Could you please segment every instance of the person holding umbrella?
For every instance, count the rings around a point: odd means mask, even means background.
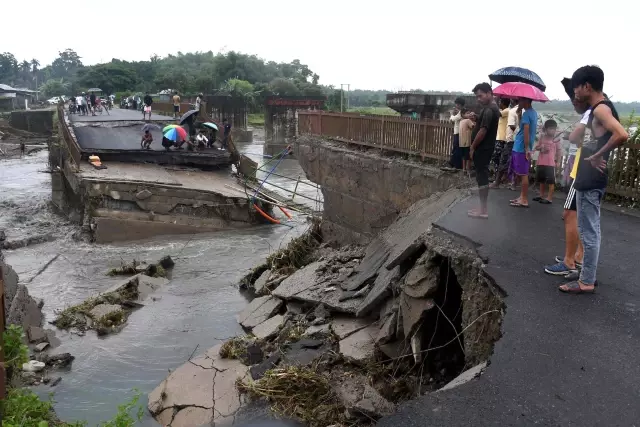
[[[470,150],[470,157],[474,164],[476,171],[476,178],[479,190],[479,198],[480,204],[479,208],[473,209],[468,212],[469,217],[481,219],[488,219],[488,211],[487,204],[489,189],[489,166],[494,149],[500,115],[498,108],[493,98],[493,92],[490,83],[480,83],[474,87],[473,92],[476,96],[478,103],[483,107],[475,126],[472,135],[472,142]]]

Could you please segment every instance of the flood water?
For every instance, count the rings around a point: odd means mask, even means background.
[[[108,270],[132,259],[154,261],[169,253],[176,262],[169,284],[155,293],[145,306],[133,313],[123,332],[100,339],[91,330],[83,337],[57,330],[63,344],[53,352],[69,352],[76,357],[70,371],[52,374],[63,378],[56,388],[41,386],[35,389],[44,396],[54,390],[57,415],[64,420],[85,420],[92,426],[116,414],[117,405],[131,398],[134,388],[142,393],[141,400],[146,409],[146,395],[162,381],[170,371],[184,363],[194,351],[197,355],[222,340],[242,332],[234,317],[247,303],[236,287],[239,279],[270,253],[306,229],[308,225],[305,217],[296,215],[289,225],[268,225],[243,230],[173,237],[159,237],[150,240],[106,245],[80,243],[70,237],[77,228],[51,212],[49,206],[50,194],[50,175],[40,172],[47,169],[47,152],[42,152],[24,158],[0,161],[0,228],[6,229],[9,240],[49,231],[58,237],[55,241],[4,252],[6,260],[19,273],[21,282],[27,283],[31,295],[44,299],[46,322],[53,320],[55,311],[77,303],[107,288],[119,280],[104,275]],[[295,178],[304,175],[296,160],[284,160],[277,169],[277,173]],[[241,150],[257,161],[262,162],[262,141],[258,138],[252,144],[239,145]],[[321,195],[315,187],[299,185],[298,192],[313,198]],[[293,190],[295,181],[274,177],[268,181]],[[57,259],[41,274],[34,276],[47,262],[58,255]],[[157,425],[145,410],[143,425]],[[307,200],[313,209],[322,206]]]

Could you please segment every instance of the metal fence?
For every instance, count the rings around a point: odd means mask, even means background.
[[[450,156],[453,133],[453,124],[446,122],[432,119],[414,120],[392,116],[366,116],[350,113],[330,113],[314,111],[298,112],[298,133],[304,134],[320,135],[355,144],[434,159],[447,160]]]
[[[391,116],[367,116],[355,113],[328,113],[320,111],[299,111],[298,116],[298,133],[322,136],[354,144],[433,159],[448,160],[451,152],[453,132],[453,125],[449,122],[431,119],[415,120]],[[631,138],[628,143],[617,149],[611,154],[609,162],[609,182],[608,193],[627,198],[640,199],[640,138]],[[566,156],[562,161],[564,166],[567,160]]]
[[[76,139],[72,136],[65,118],[64,106],[58,106],[58,110],[57,113],[60,129],[62,133],[61,137],[63,138],[65,144],[68,148],[73,161],[78,167],[81,162],[81,151]]]

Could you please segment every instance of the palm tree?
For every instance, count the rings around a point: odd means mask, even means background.
[[[19,67],[22,76],[22,80],[26,87],[27,86],[28,86],[29,75],[31,70],[31,65],[29,61],[25,60],[23,60]]]
[[[34,59],[31,60],[31,65],[32,69],[31,71],[33,75],[33,80],[35,81],[34,85],[34,89],[38,90],[37,72],[38,74],[40,64],[38,60],[34,58]],[[36,93],[36,98],[38,101],[38,93]]]

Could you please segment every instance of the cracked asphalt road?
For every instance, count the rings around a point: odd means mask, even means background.
[[[563,295],[556,289],[562,280],[543,273],[542,266],[553,262],[554,256],[564,253],[564,233],[561,218],[562,203],[558,201],[549,206],[532,203],[530,210],[509,207],[508,200],[515,195],[506,189],[490,193],[490,220],[484,221],[469,219],[465,212],[476,205],[474,197],[459,204],[437,224],[443,228],[481,244],[480,254],[489,258],[487,271],[507,293],[503,336],[496,344],[490,365],[483,376],[452,390],[423,396],[403,405],[396,414],[380,419],[378,426],[446,426],[638,426],[640,418],[640,283],[637,267],[640,237],[640,219],[603,210],[601,223],[603,235],[598,277],[600,285],[595,295]]]

